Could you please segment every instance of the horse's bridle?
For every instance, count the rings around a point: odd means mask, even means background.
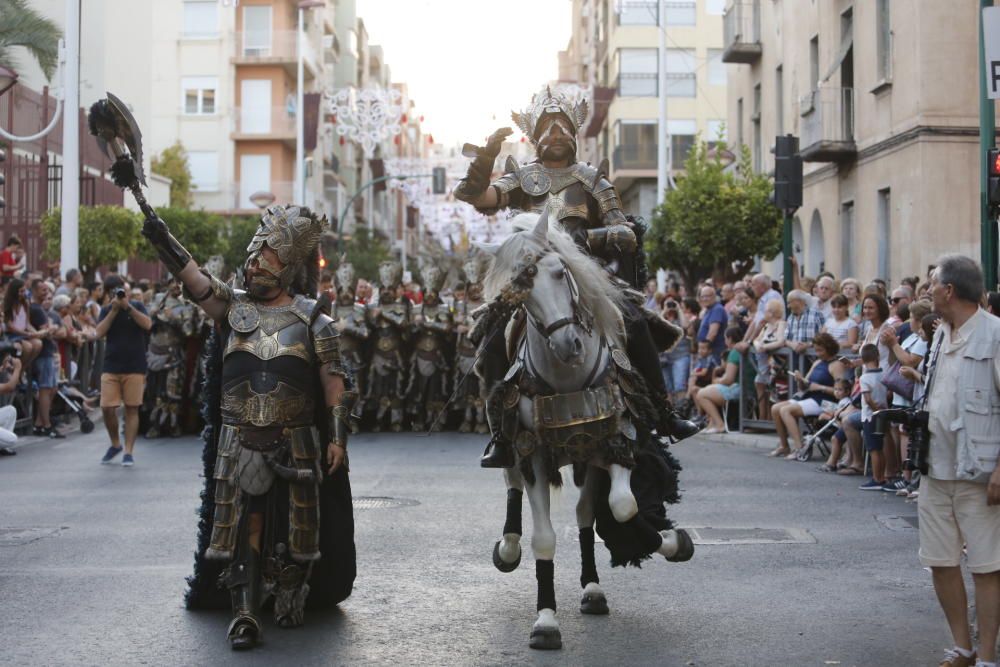
[[[535,318],[523,303],[522,306],[529,322],[540,335],[548,341],[556,331],[570,325],[579,325],[586,333],[591,334],[593,323],[593,316],[580,302],[580,296],[579,287],[568,264],[560,258],[566,276],[566,284],[570,294],[573,313],[572,316],[562,318],[546,325]],[[525,258],[527,264],[512,281],[516,285],[527,292],[533,287],[534,279],[538,272],[537,263],[549,253],[546,249],[536,256],[530,253]]]

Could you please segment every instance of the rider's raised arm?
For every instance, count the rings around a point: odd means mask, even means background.
[[[494,164],[503,142],[513,131],[509,128],[501,128],[492,134],[488,139],[484,147],[478,147],[467,143],[463,149],[463,154],[475,156],[464,179],[460,181],[454,192],[456,198],[472,205],[481,212],[490,213],[507,206],[502,200],[501,192],[490,184]]]
[[[160,259],[173,276],[179,279],[192,299],[214,320],[219,321],[226,316],[232,296],[232,288],[200,267],[193,259],[191,255],[170,232],[165,222],[158,217],[155,222],[148,220],[144,223],[143,233],[157,251]]]

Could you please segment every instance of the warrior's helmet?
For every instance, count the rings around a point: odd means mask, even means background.
[[[348,296],[353,302],[354,298],[357,281],[355,269],[350,262],[342,262],[338,267],[334,275],[334,282],[337,291],[338,297],[346,299]]]
[[[481,282],[485,274],[486,263],[481,253],[470,253],[463,264],[463,271],[469,284],[477,284]]]
[[[552,93],[551,86],[547,86],[538,93],[534,95],[530,106],[522,112],[512,112],[511,118],[537,148],[540,133],[543,127],[542,121],[553,115],[563,118],[568,122],[573,138],[574,155],[576,151],[576,138],[588,115],[588,103],[584,98],[575,104],[564,95]]]
[[[424,283],[424,291],[425,295],[431,293],[437,296],[444,284],[447,273],[435,264],[430,263],[421,269],[421,273]]]
[[[262,286],[287,288],[313,296],[315,292],[315,275],[318,271],[317,248],[321,236],[327,225],[326,216],[319,216],[307,208],[294,205],[272,205],[267,208],[261,217],[259,226],[247,248],[249,254],[244,268],[249,268],[251,262],[256,262],[259,269],[263,270],[268,276],[255,278],[254,282]],[[272,249],[284,265],[280,270],[263,256],[262,249],[264,245]],[[313,283],[311,291],[307,283]]]
[[[381,262],[378,269],[379,275],[380,287],[383,289],[394,289],[401,284],[402,278],[402,266],[398,261],[390,260]]]

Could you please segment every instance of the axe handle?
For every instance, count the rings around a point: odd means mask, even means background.
[[[155,211],[148,203],[142,191],[138,181],[133,181],[128,187],[144,215],[147,220],[152,221],[157,220],[157,215]]]

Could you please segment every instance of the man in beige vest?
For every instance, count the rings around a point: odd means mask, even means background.
[[[930,436],[929,473],[922,478],[919,497],[920,561],[932,570],[934,587],[954,639],[954,648],[948,649],[941,667],[995,667],[998,626],[1000,622],[1000,468],[996,467],[1000,444],[1000,320],[980,308],[984,281],[979,264],[961,255],[942,256],[930,280],[934,309],[943,319],[933,339],[926,381]],[[972,644],[967,613],[967,598],[960,566],[963,544],[967,551],[967,562],[975,587],[975,604],[979,630],[979,660]]]

